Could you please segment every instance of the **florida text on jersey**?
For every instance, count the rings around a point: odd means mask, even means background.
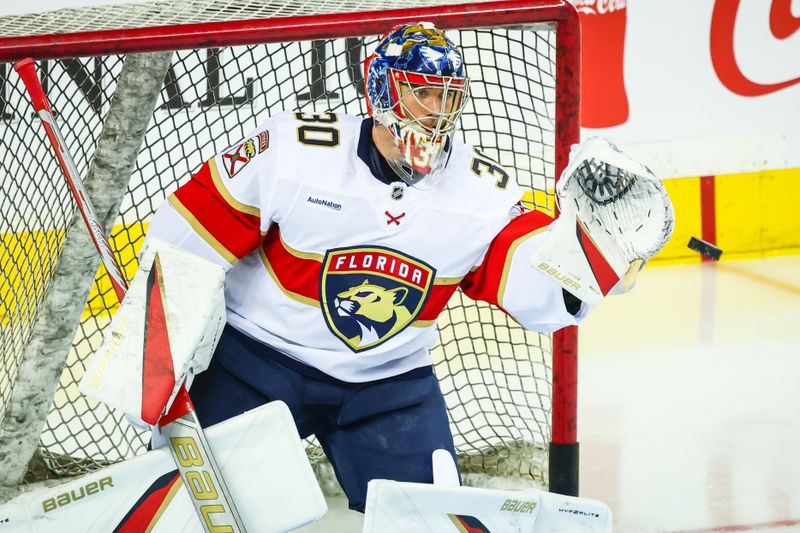
[[[430,191],[380,181],[370,171],[372,120],[331,113],[282,113],[265,121],[254,132],[208,161],[156,213],[149,232],[230,269],[225,286],[229,324],[295,359],[344,381],[361,382],[395,375],[431,363],[428,350],[437,340],[435,321],[459,286],[471,298],[495,303],[528,328],[549,331],[576,321],[564,308],[560,289],[531,267],[529,260],[552,219],[536,211],[511,218],[523,193],[504,168],[472,148],[456,140],[444,174]]]

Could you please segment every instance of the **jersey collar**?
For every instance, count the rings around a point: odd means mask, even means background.
[[[366,164],[374,178],[387,185],[393,183],[402,181],[400,177],[395,174],[377,148],[372,137],[372,130],[374,125],[374,121],[371,117],[362,121],[357,152],[360,159]]]

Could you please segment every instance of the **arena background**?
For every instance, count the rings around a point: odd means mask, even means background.
[[[582,15],[584,79],[582,99],[582,138],[595,135],[608,136],[664,178],[676,208],[677,224],[673,239],[652,263],[700,260],[685,246],[692,235],[720,245],[724,258],[796,253],[800,248],[800,216],[792,205],[800,193],[800,61],[800,2],[749,0],[572,0]],[[39,0],[34,3],[1,3],[0,16],[13,15],[82,6],[133,3],[126,0]]]
[[[686,245],[691,236],[702,237],[721,246],[724,258],[800,252],[800,216],[792,204],[800,194],[800,61],[800,2],[746,0],[572,0],[582,15],[584,76],[582,138],[597,134],[611,138],[665,179],[676,209],[677,225],[672,240],[653,263],[700,260]],[[69,7],[130,3],[123,0],[39,0],[34,3],[2,2],[0,16],[47,11]]]
[[[580,329],[580,386],[581,496],[599,498],[613,508],[616,532],[625,533],[708,533],[714,531],[796,531],[800,526],[800,471],[797,467],[800,392],[797,387],[800,341],[797,275],[800,250],[800,213],[795,206],[800,189],[800,0],[574,0],[581,14],[584,30],[583,138],[596,134],[610,137],[665,179],[678,215],[674,238],[650,266],[701,261],[686,245],[691,235],[715,242],[724,250],[723,259],[783,255],[764,259],[646,269],[633,293],[606,301]],[[81,6],[130,3],[123,0],[38,0],[28,3],[0,2],[0,16]],[[304,533],[360,530],[361,516],[347,511],[342,498],[329,500],[331,511],[324,521],[303,528]]]

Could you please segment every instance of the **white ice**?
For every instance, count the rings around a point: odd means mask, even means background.
[[[603,500],[613,508],[616,533],[780,533],[800,530],[800,351],[800,255],[759,259],[645,268],[633,293],[606,300],[580,329],[579,437],[581,450],[581,495]],[[347,510],[343,498],[331,498],[329,513],[323,520],[299,530],[303,533],[360,532],[363,516]]]

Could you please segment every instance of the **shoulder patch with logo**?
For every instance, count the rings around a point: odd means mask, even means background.
[[[415,320],[425,304],[435,277],[435,269],[422,261],[388,248],[378,247],[352,247],[329,250],[324,258],[320,280],[320,298],[322,310],[329,329],[353,351],[358,352],[374,347],[385,342],[403,330]]]
[[[250,138],[232,147],[222,155],[223,164],[229,177],[232,177],[244,168],[255,156],[264,152],[269,148],[269,132],[265,130]]]

